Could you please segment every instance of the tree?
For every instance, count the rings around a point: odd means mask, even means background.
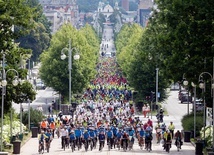
[[[46,18],[43,14],[42,6],[40,5],[38,0],[29,0],[27,3],[28,7],[29,6],[36,11],[36,14],[35,14],[32,22],[34,23],[34,29],[30,29],[28,34],[25,35],[20,37],[16,42],[19,42],[21,47],[27,49],[31,49],[33,54],[31,58],[32,61],[38,61],[39,57],[39,56],[49,45],[51,36],[51,32],[50,27],[51,25],[47,18]]]
[[[4,101],[4,109],[6,113],[11,107],[12,101],[16,103],[20,103],[28,99],[34,100],[36,94],[32,87],[30,83],[26,82],[17,86],[12,86],[12,81],[16,75],[15,72],[11,71],[7,72],[10,69],[15,69],[18,73],[20,79],[25,79],[27,75],[27,70],[21,67],[20,64],[28,59],[31,52],[30,50],[26,50],[18,47],[18,44],[14,43],[14,40],[26,33],[28,28],[33,28],[33,22],[32,22],[34,14],[34,10],[27,5],[25,0],[21,0],[17,1],[0,1],[0,33],[1,41],[0,39],[1,55],[1,61],[4,54],[6,60],[5,69],[7,74],[6,79],[8,83],[6,87],[6,93]],[[13,27],[18,28],[14,30]]]
[[[122,28],[118,35],[117,34],[116,42],[118,62],[122,69],[130,85],[137,91],[145,98],[145,97],[150,95],[151,91],[155,91],[156,72],[155,71],[158,64],[157,65],[156,56],[152,57],[153,53],[149,53],[147,49],[152,47],[148,46],[152,44],[152,42],[148,42],[150,37],[147,32],[147,30],[143,30],[139,25],[135,24],[125,24]],[[164,79],[162,72],[159,72],[159,90],[158,90],[161,94],[161,100],[165,98],[166,96],[165,89],[168,85]]]
[[[212,64],[214,52],[213,47],[213,31],[209,31],[213,29],[214,10],[213,9],[214,5],[210,0],[201,2],[197,0],[185,1],[176,0],[172,1],[168,0],[156,0],[155,2],[157,5],[157,10],[155,10],[153,15],[149,22],[148,28],[152,36],[156,36],[157,40],[158,50],[155,52],[160,54],[162,58],[164,73],[165,77],[172,80],[176,82],[182,80],[183,73],[185,74],[185,78],[194,83],[198,83],[199,73],[206,71],[212,74]],[[210,95],[205,98],[209,105],[211,104]],[[204,78],[209,84],[211,82],[209,77],[205,75]]]
[[[41,78],[47,86],[52,87],[56,91],[63,95],[63,96],[68,97],[69,74],[68,73],[68,62],[60,59],[61,52],[63,48],[68,47],[68,42],[71,38],[71,48],[77,48],[78,51],[73,50],[73,55],[75,52],[79,52],[80,58],[78,61],[72,60],[72,94],[82,92],[83,89],[87,87],[91,79],[94,78],[96,72],[95,71],[97,56],[99,49],[99,45],[95,45],[99,42],[95,40],[98,38],[94,36],[96,32],[92,32],[89,28],[86,28],[87,32],[87,35],[82,33],[85,30],[77,30],[69,24],[65,24],[52,38],[50,46],[41,56],[41,62],[42,64],[40,69],[40,73]],[[91,36],[91,38],[85,38]],[[68,51],[63,51],[66,52]]]

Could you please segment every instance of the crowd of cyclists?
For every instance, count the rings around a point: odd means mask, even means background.
[[[162,143],[164,149],[169,150],[171,146],[174,137],[176,140],[176,144],[182,144],[182,135],[180,131],[178,131],[174,134],[175,128],[172,121],[167,127],[163,121],[158,121],[155,126],[149,117],[147,121],[139,119],[141,118],[135,116],[135,108],[132,101],[132,92],[128,85],[126,80],[122,75],[118,68],[115,58],[101,58],[99,63],[97,66],[98,73],[95,79],[91,83],[88,89],[87,88],[82,97],[82,102],[77,105],[73,116],[65,116],[61,110],[56,117],[50,116],[41,122],[40,127],[42,131],[39,137],[39,151],[41,154],[45,150],[49,151],[51,142],[55,136],[61,139],[61,148],[63,149],[70,148],[73,152],[81,149],[85,149],[85,151],[96,149],[100,151],[107,145],[108,150],[115,149],[127,151],[129,150],[133,150],[134,143],[138,143],[141,150],[145,149],[152,152],[152,143],[154,137],[153,130],[156,131],[156,137],[157,143]]]

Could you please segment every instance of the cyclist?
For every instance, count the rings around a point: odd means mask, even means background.
[[[113,143],[113,133],[111,129],[109,127],[107,133],[106,131],[107,139],[107,144],[111,146],[111,150],[112,149]]]
[[[126,145],[126,149],[127,151],[128,144],[128,140],[129,138],[127,133],[125,132],[127,131],[124,131],[122,137],[121,145],[123,148],[123,143],[127,144]]]
[[[65,125],[63,129],[61,129],[61,144],[63,149],[63,143],[65,140],[65,145],[67,143],[66,140],[66,139],[68,136],[68,131],[66,126]]]
[[[90,129],[89,130],[89,134],[91,139],[90,140],[92,141],[93,145],[94,148],[95,146],[95,137],[96,135],[94,130]]]
[[[75,149],[75,145],[76,137],[74,131],[75,130],[71,130],[69,137],[71,138],[69,138],[70,140],[70,145],[73,141],[73,143]]]
[[[122,132],[120,128],[116,134],[116,141],[117,145],[121,143]]]
[[[44,140],[45,140],[45,138],[49,138],[45,135],[43,130],[41,131],[41,134],[38,136],[38,140],[39,140],[39,147],[38,150],[40,150],[40,147],[42,145],[44,146]],[[39,151],[38,151],[39,152]]]
[[[157,143],[159,143],[161,138],[161,136],[162,132],[161,134],[162,131],[159,121],[158,123],[155,127],[156,135]]]
[[[178,142],[179,140],[181,145],[183,144],[182,139],[182,134],[178,129],[177,132],[175,134],[175,144],[177,147],[177,140]],[[181,146],[180,147],[181,150]]]
[[[152,138],[153,140],[152,134],[152,130],[146,130],[145,135],[145,148],[146,150],[148,145],[150,144],[150,148],[148,148],[148,149],[152,150]],[[148,128],[148,127],[147,126],[147,128]]]
[[[166,143],[169,142],[170,143],[170,147],[171,149],[172,136],[169,130],[168,130],[164,133],[163,138],[164,136],[164,150],[166,147]]]
[[[86,146],[87,145],[88,147],[88,141],[90,137],[90,136],[87,130],[85,130],[83,135],[83,139]]]
[[[143,125],[140,130],[138,135],[140,136],[138,136],[139,146],[142,148],[144,144],[144,140],[145,132],[143,128]]]
[[[101,151],[101,146],[103,146],[104,148],[105,142],[105,136],[104,131],[102,131],[99,133],[99,137],[98,135],[100,146],[99,147],[99,151]]]
[[[171,120],[169,127],[168,125],[168,130],[169,130],[172,136],[172,140],[174,137],[174,131],[175,127],[172,121]]]
[[[45,139],[46,144],[49,143],[49,147],[52,140],[52,134],[50,129],[47,129],[47,132],[44,134],[48,137],[46,138]]]
[[[79,143],[80,147],[79,145],[80,149],[82,145],[81,141],[83,140],[81,139],[83,134],[82,133],[82,129],[81,131],[80,127],[76,127],[78,128],[74,130],[76,131],[73,132],[75,132],[76,142],[77,146]]]

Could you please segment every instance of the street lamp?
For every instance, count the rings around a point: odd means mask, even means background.
[[[3,124],[4,118],[3,120],[4,110],[4,97],[6,94],[6,87],[7,83],[6,78],[8,72],[11,71],[15,72],[16,74],[16,76],[15,76],[13,81],[12,82],[13,85],[16,86],[17,86],[19,82],[18,79],[19,75],[17,71],[14,69],[10,69],[5,72],[5,54],[3,54],[2,70],[2,74],[1,72],[2,77],[2,81],[0,83],[2,90],[2,97],[1,112],[1,152],[3,149],[3,126],[4,122]]]
[[[194,109],[193,108],[194,111],[194,139],[196,136],[196,86],[192,81],[191,84],[194,89],[194,107],[193,105]]]
[[[201,80],[202,76],[205,74],[209,75],[211,79],[211,93],[213,105],[212,110],[212,117],[213,117],[212,119],[213,123],[212,121],[213,131],[213,146],[212,146],[214,150],[214,72],[213,70],[213,75],[212,75],[208,72],[202,72],[199,76],[199,80],[200,84],[199,82],[199,87],[204,90],[204,94],[205,92],[205,84],[206,84],[205,82]],[[204,99],[204,115],[205,117],[203,118],[206,118],[205,114],[206,112],[206,105],[205,105],[206,103]],[[205,129],[206,121],[204,124],[204,129]],[[204,131],[204,138],[205,136],[205,130]],[[214,70],[214,66],[213,64],[213,68]],[[213,62],[214,64],[214,61]]]
[[[65,50],[68,51],[68,57],[69,55],[68,59],[68,63],[69,77],[69,104],[71,104],[71,77],[72,63],[72,52],[73,50],[78,51],[77,48],[73,47],[72,49],[71,46],[71,39],[69,39],[69,48],[63,48],[61,52],[61,58],[63,61],[66,57],[66,56],[63,51]],[[74,60],[79,60],[80,56],[79,54],[75,54],[74,56]]]
[[[183,85],[186,87],[188,87],[188,91],[186,92],[188,92],[187,97],[187,103],[188,101],[187,108],[187,112],[189,116],[189,89],[188,85],[189,83],[184,76],[185,74],[184,72],[183,77]],[[182,99],[181,98],[181,100],[182,100]]]

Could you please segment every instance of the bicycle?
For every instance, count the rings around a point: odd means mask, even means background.
[[[70,144],[72,152],[74,152],[75,148],[75,142],[76,141],[72,140],[71,139]]]
[[[46,139],[46,149],[49,154],[50,144],[50,140],[48,139]]]
[[[104,140],[103,140],[101,141],[100,142],[100,150],[101,152],[104,147]]]
[[[89,140],[89,145],[91,149],[92,152],[93,148],[93,138],[92,138],[90,139]]]
[[[40,155],[42,153],[43,155],[44,151],[44,141],[40,141],[39,144],[39,151],[38,151]]]
[[[62,136],[62,150],[63,148],[65,152],[66,142],[66,136]]]
[[[165,144],[165,148],[166,152],[170,153],[168,152],[170,152],[170,148],[171,142],[166,142]]]
[[[151,147],[151,140],[146,140],[145,146],[146,150],[150,152],[152,150]]]
[[[123,145],[122,146],[124,151],[126,152],[127,150],[127,144],[125,143],[127,143],[126,139],[122,139],[123,143]]]
[[[88,150],[88,140],[85,140],[84,143],[86,153]]]

